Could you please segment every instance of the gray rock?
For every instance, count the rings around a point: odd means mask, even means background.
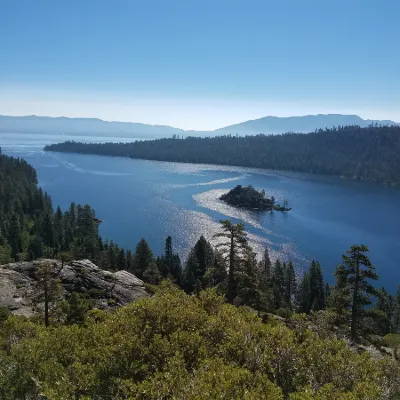
[[[64,297],[68,297],[71,292],[77,292],[86,293],[93,299],[94,307],[102,309],[118,306],[122,306],[149,295],[142,281],[132,274],[126,271],[111,272],[103,270],[88,260],[72,261],[63,265],[58,260],[46,260],[51,262],[58,272],[57,277],[61,281],[64,291]],[[0,307],[6,307],[14,314],[29,316],[36,313],[34,301],[37,291],[36,271],[40,261],[20,262],[0,266]]]

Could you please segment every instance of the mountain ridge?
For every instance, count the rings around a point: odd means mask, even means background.
[[[266,134],[279,134],[288,132],[305,133],[341,125],[357,125],[365,127],[373,123],[385,125],[400,125],[400,123],[390,120],[380,120],[364,119],[356,115],[336,114],[318,114],[312,115],[283,117],[267,116],[256,119],[250,120],[209,131],[186,130],[166,125],[149,124],[132,122],[114,121],[108,121],[97,118],[67,117],[56,117],[29,115],[25,116],[12,116],[0,115],[0,133],[28,133],[59,134],[96,136],[125,137],[135,139],[149,139],[176,136],[211,136],[231,134],[245,135]]]
[[[398,125],[399,123],[389,120],[380,120],[364,119],[356,115],[348,114],[318,114],[314,115],[295,116],[285,117],[267,116],[256,119],[245,121],[241,123],[230,125],[216,130],[213,132],[228,132],[237,131],[234,133],[242,134],[249,131],[249,134],[255,134],[262,133],[277,134],[289,132],[300,133],[308,133],[320,129],[331,128],[340,125],[358,125],[363,128],[373,123],[385,125]]]

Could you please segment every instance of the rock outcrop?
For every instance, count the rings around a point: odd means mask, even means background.
[[[149,295],[142,281],[132,274],[126,271],[111,272],[103,270],[88,260],[73,261],[62,265],[60,261],[54,260],[46,260],[51,262],[58,272],[57,277],[61,282],[64,292],[64,297],[68,297],[69,293],[75,292],[86,293],[91,297],[95,308],[104,309],[117,306],[122,306]],[[35,313],[34,299],[37,293],[37,287],[36,270],[40,261],[20,262],[0,266],[0,307],[7,307],[11,313],[29,316]]]

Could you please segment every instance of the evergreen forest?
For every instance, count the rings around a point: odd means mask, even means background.
[[[345,250],[335,272],[336,283],[330,287],[324,280],[323,267],[314,259],[305,270],[299,270],[292,262],[271,258],[267,247],[262,255],[257,255],[250,245],[244,225],[222,219],[219,232],[211,239],[201,235],[184,261],[174,249],[172,236],[166,237],[164,254],[155,255],[144,238],[132,249],[124,249],[112,242],[104,242],[97,231],[99,222],[91,206],[71,204],[68,210],[54,209],[50,197],[38,187],[36,171],[25,161],[0,154],[0,264],[20,261],[53,258],[63,261],[88,258],[106,271],[127,270],[143,280],[152,295],[118,310],[104,311],[93,309],[89,299],[80,293],[75,293],[51,310],[54,314],[27,319],[0,308],[0,398],[5,400],[24,399],[194,399],[260,399],[323,400],[400,399],[399,335],[400,331],[400,291],[391,294],[379,286],[379,269],[370,262],[368,246],[359,243]],[[44,261],[41,271],[47,289],[58,285]],[[171,139],[168,143],[190,143],[191,139]],[[220,138],[228,142],[241,141],[249,138]]]
[[[357,126],[345,126],[322,130],[307,134],[286,133],[281,135],[231,136],[221,136],[205,138],[188,137],[184,139],[176,136],[170,139],[162,139],[129,143],[91,143],[67,142],[45,146],[46,151],[69,152],[127,157],[152,160],[226,165],[281,170],[285,170],[341,176],[350,179],[371,181],[396,186],[400,185],[400,126],[387,126],[371,125],[364,128]]]

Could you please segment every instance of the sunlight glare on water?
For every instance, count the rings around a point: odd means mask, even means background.
[[[165,237],[171,234],[175,250],[185,259],[190,248],[202,234],[213,241],[213,235],[219,231],[219,219],[230,219],[235,223],[244,222],[252,246],[260,255],[267,244],[273,259],[278,256],[285,260],[292,259],[298,268],[304,268],[314,258],[320,261],[328,282],[334,283],[333,270],[341,260],[341,256],[351,244],[360,243],[368,245],[371,251],[370,255],[381,277],[380,283],[391,291],[395,290],[400,280],[400,254],[397,247],[400,242],[400,211],[400,190],[379,185],[349,181],[334,177],[285,172],[277,172],[238,167],[194,164],[184,164],[87,155],[42,152],[43,144],[65,140],[59,136],[35,135],[13,136],[9,134],[0,134],[0,145],[5,153],[24,158],[38,170],[39,183],[52,196],[53,204],[66,209],[72,201],[83,204],[91,204],[95,209],[98,217],[104,220],[100,228],[102,236],[132,250],[143,236],[157,255],[163,253]],[[293,210],[286,213],[249,211],[233,208],[219,200],[220,195],[238,184],[245,185],[251,184],[256,188],[264,188],[268,196],[272,195],[280,202],[287,198]]]

